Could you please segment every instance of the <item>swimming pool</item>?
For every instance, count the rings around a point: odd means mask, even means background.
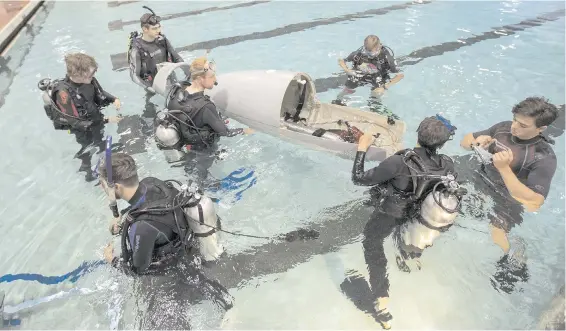
[[[448,155],[464,155],[458,144],[463,135],[509,118],[512,105],[530,95],[544,95],[556,104],[564,104],[564,2],[522,1],[477,2],[439,1],[421,5],[396,2],[307,2],[275,1],[225,9],[234,2],[136,2],[112,7],[103,2],[68,2],[52,4],[31,23],[28,34],[21,37],[3,57],[11,56],[0,82],[4,92],[0,127],[8,139],[2,139],[1,209],[2,251],[0,274],[29,272],[60,276],[86,261],[101,259],[103,246],[108,242],[107,225],[110,217],[103,192],[76,172],[80,162],[72,157],[78,149],[71,135],[53,129],[43,113],[37,82],[42,77],[60,77],[64,72],[63,53],[82,50],[95,57],[100,65],[97,76],[103,87],[122,99],[124,115],[141,114],[145,106],[144,94],[129,78],[127,71],[113,70],[111,56],[125,52],[129,32],[138,27],[135,23],[109,32],[108,22],[137,20],[145,11],[140,6],[149,5],[159,16],[216,7],[221,9],[162,21],[164,31],[175,47],[186,47],[180,55],[189,60],[209,48],[220,72],[255,69],[300,70],[317,79],[318,99],[329,103],[340,91],[331,77],[340,71],[336,59],[358,48],[366,35],[374,33],[400,57],[413,53],[426,55],[421,62],[402,66],[406,78],[387,92],[382,102],[407,122],[406,147],[414,145],[416,125],[423,117],[442,111],[458,128],[455,139],[444,148]],[[221,140],[230,151],[226,159],[210,168],[213,175],[221,178],[242,167],[254,172],[256,183],[236,202],[232,193],[221,200],[218,209],[226,229],[270,237],[310,223],[318,223],[322,236],[325,228],[334,230],[336,243],[292,265],[273,260],[273,265],[285,265],[278,272],[247,279],[229,289],[236,305],[225,314],[217,313],[207,301],[187,308],[192,328],[357,329],[380,328],[371,317],[356,308],[339,290],[349,269],[367,274],[359,233],[351,236],[338,226],[347,210],[342,206],[331,212],[337,223],[333,228],[319,212],[361,197],[364,189],[350,183],[351,162],[257,133],[252,136]],[[554,147],[559,161],[549,198],[539,213],[524,215],[524,222],[511,233],[526,238],[530,280],[510,295],[493,290],[489,281],[501,253],[487,234],[488,224],[466,216],[458,219],[460,226],[447,231],[423,256],[423,271],[404,274],[394,264],[391,241],[386,240],[393,328],[440,328],[499,329],[530,328],[543,307],[564,280],[564,137],[559,137]],[[20,312],[23,328],[135,328],[130,280],[107,268],[100,268],[72,283],[45,286],[34,282],[13,282],[0,285],[7,294],[6,304],[12,306],[74,288],[83,290]],[[134,155],[142,176],[184,179],[182,168],[171,168],[154,144],[148,144],[146,152]],[[517,24],[551,12],[559,19],[498,36],[458,48],[450,45],[506,25]],[[231,255],[265,244],[263,240],[223,235],[224,244]],[[362,108],[370,89],[360,87],[350,102]],[[109,124],[105,132],[117,138],[117,125]],[[151,101],[160,107],[164,100],[156,95]]]

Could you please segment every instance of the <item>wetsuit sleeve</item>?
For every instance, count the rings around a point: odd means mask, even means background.
[[[107,98],[110,103],[113,103],[116,99],[117,98],[105,90],[103,88],[102,90],[102,94]]]
[[[352,180],[355,185],[368,186],[374,186],[388,181],[394,178],[398,173],[398,169],[402,168],[399,162],[401,160],[400,156],[394,155],[381,162],[378,166],[366,171],[364,171],[365,152],[358,151],[356,155],[352,172]]]
[[[548,195],[550,188],[551,182],[556,170],[557,162],[555,155],[547,155],[546,157],[536,163],[535,167],[529,173],[527,177],[526,186],[535,192],[540,194],[546,199]]]
[[[221,136],[225,136],[230,137],[238,135],[243,133],[243,128],[229,129],[221,118],[214,104],[210,103],[203,109],[203,122],[211,127],[215,132]]]
[[[488,129],[472,133],[473,137],[476,138],[483,135],[487,135],[491,137],[494,137],[500,127],[506,123],[507,122],[499,122],[489,128]]]
[[[399,71],[397,64],[393,56],[389,50],[389,49],[386,48],[385,51],[386,58],[389,66],[389,71],[392,73],[398,73]]]
[[[134,273],[142,273],[149,267],[152,261],[154,248],[157,237],[161,232],[147,222],[142,221],[138,221],[131,226],[129,235],[130,245],[133,251],[132,262]]]
[[[146,81],[142,79],[141,74],[142,66],[141,61],[141,57],[139,51],[136,47],[132,47],[131,51],[130,60],[130,76],[133,81],[144,88],[151,87],[152,85],[151,83]]]
[[[350,62],[354,61],[354,57],[357,55],[358,51],[355,51],[351,53],[343,60],[346,62]]]
[[[109,103],[113,103],[116,99],[117,98],[108,92],[101,86],[99,81],[97,80],[96,79],[96,83],[100,89],[101,92],[104,97],[107,98]]]
[[[184,61],[183,59],[172,46],[168,39],[166,39],[166,42],[168,51],[171,55],[173,62],[176,63],[182,62]]]

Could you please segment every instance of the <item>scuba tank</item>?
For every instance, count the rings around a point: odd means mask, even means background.
[[[207,196],[203,195],[203,192],[194,184],[185,190],[193,197],[183,209],[184,215],[188,222],[189,226],[197,240],[200,254],[205,261],[212,261],[218,259],[224,251],[223,247],[219,242],[219,234],[215,231],[220,228],[220,219],[217,215],[213,201]]]
[[[41,79],[38,83],[38,87],[40,91],[43,91],[42,95],[42,99],[44,103],[44,107],[47,117],[51,120],[53,120],[52,99],[51,97],[53,89],[53,81],[49,78],[43,78],[45,79]]]
[[[169,111],[166,108],[165,110],[158,112],[156,116],[154,125],[155,129],[155,138],[156,142],[160,148],[176,148],[181,140],[179,132],[177,127],[175,124],[168,120],[168,115],[167,117]]]
[[[433,242],[439,237],[441,233],[447,231],[453,224],[459,212],[462,198],[468,191],[464,188],[460,187],[451,174],[447,176],[441,176],[441,181],[436,184],[423,200],[416,216],[401,225],[397,231],[395,238],[398,250],[397,255],[397,263],[401,270],[412,269],[405,263],[409,260],[420,257],[424,249],[433,245]],[[415,261],[418,269],[420,269],[420,261]]]

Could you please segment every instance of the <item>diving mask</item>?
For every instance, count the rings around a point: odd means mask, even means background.
[[[457,127],[451,124],[451,122],[440,114],[436,114],[436,119],[437,119],[443,123],[448,129],[450,132],[451,139],[455,134],[456,129],[457,131]]]
[[[154,11],[148,7],[146,6],[142,6],[142,8],[144,8],[150,11],[152,14],[142,21],[143,24],[156,25],[161,21],[161,17],[156,15]]]
[[[363,47],[361,52],[362,54],[363,55],[369,58],[373,58],[377,57],[380,53],[382,46],[380,45],[377,49],[376,51],[370,51]]]

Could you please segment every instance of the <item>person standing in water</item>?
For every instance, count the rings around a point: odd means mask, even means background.
[[[404,78],[404,74],[399,72],[392,50],[389,47],[382,45],[380,39],[375,35],[369,35],[364,40],[364,45],[357,50],[348,55],[345,59],[339,59],[338,63],[348,76],[345,87],[332,102],[333,104],[344,105],[343,97],[348,94],[353,94],[356,88],[368,84],[372,86],[372,93],[369,104],[372,108],[376,103],[375,99],[391,86],[397,83]],[[353,67],[349,68],[345,62],[352,62]],[[396,74],[393,78],[389,77],[391,72]]]
[[[143,14],[140,19],[140,23],[142,30],[142,34],[140,37],[137,32],[132,32],[130,36],[130,47],[128,51],[128,60],[130,67],[130,77],[134,82],[142,87],[151,94],[156,93],[152,86],[155,77],[158,71],[158,64],[166,62],[178,63],[183,62],[183,58],[179,55],[166,37],[161,32],[161,18],[155,14],[152,10],[145,6],[142,6],[152,12]]]
[[[436,185],[442,182],[442,178],[451,176],[455,181],[456,175],[453,162],[450,157],[437,153],[453,136],[456,129],[449,121],[440,115],[433,116],[425,118],[420,124],[417,130],[418,136],[417,147],[400,151],[381,162],[377,167],[368,170],[364,169],[365,154],[375,139],[371,134],[364,134],[359,140],[357,153],[354,162],[352,172],[352,180],[355,185],[372,186],[371,192],[377,205],[376,211],[366,226],[363,244],[365,257],[369,272],[369,280],[374,308],[373,314],[378,322],[386,329],[390,328],[391,314],[387,311],[389,284],[386,274],[386,260],[383,248],[383,240],[392,232],[396,225],[402,224],[408,219],[414,219],[414,210],[416,206],[420,206],[429,193],[434,191]],[[420,218],[420,222],[434,228],[431,223],[446,225],[451,223],[455,217],[454,213],[436,220]],[[424,216],[432,215],[432,211]]]
[[[190,66],[191,76],[191,83],[179,83],[173,86],[166,99],[166,107],[168,111],[164,114],[158,114],[156,121],[156,140],[161,148],[182,150],[186,151],[184,157],[186,173],[196,172],[201,185],[208,175],[208,170],[216,158],[218,150],[217,143],[221,136],[232,137],[243,134],[250,134],[254,132],[251,128],[228,128],[225,121],[221,116],[214,103],[203,92],[208,89],[212,89],[216,84],[216,66],[204,56],[194,60]]]
[[[95,77],[98,67],[96,60],[92,56],[82,53],[70,53],[65,56],[65,61],[67,72],[65,78],[56,80],[42,79],[39,83],[40,90],[44,91],[47,99],[44,107],[56,130],[65,130],[74,135],[81,148],[74,156],[82,161],[79,171],[86,171],[85,180],[93,181],[91,166],[91,153],[86,149],[90,146],[97,146],[100,153],[105,149],[104,134],[104,124],[109,123],[117,123],[122,117],[110,116],[106,117],[101,113],[101,109],[113,103],[118,111],[121,106],[120,100],[103,89]]]
[[[532,213],[539,210],[548,196],[557,165],[557,159],[547,137],[542,134],[548,126],[554,122],[558,116],[558,108],[543,97],[529,97],[512,107],[513,120],[496,123],[488,129],[467,134],[460,143],[462,148],[469,150],[481,148],[491,154],[491,160],[481,164],[471,164],[467,157],[465,160],[457,159],[457,165],[464,171],[471,172],[470,177],[482,178],[473,182],[479,191],[492,197],[495,202],[493,212],[489,213],[491,236],[494,242],[502,249],[504,254],[497,264],[497,271],[494,277],[503,291],[510,293],[514,287],[513,283],[519,280],[528,280],[526,265],[520,256],[524,248],[523,242],[518,237],[515,248],[511,246],[507,235],[514,226],[522,223],[522,214],[524,209]]]

